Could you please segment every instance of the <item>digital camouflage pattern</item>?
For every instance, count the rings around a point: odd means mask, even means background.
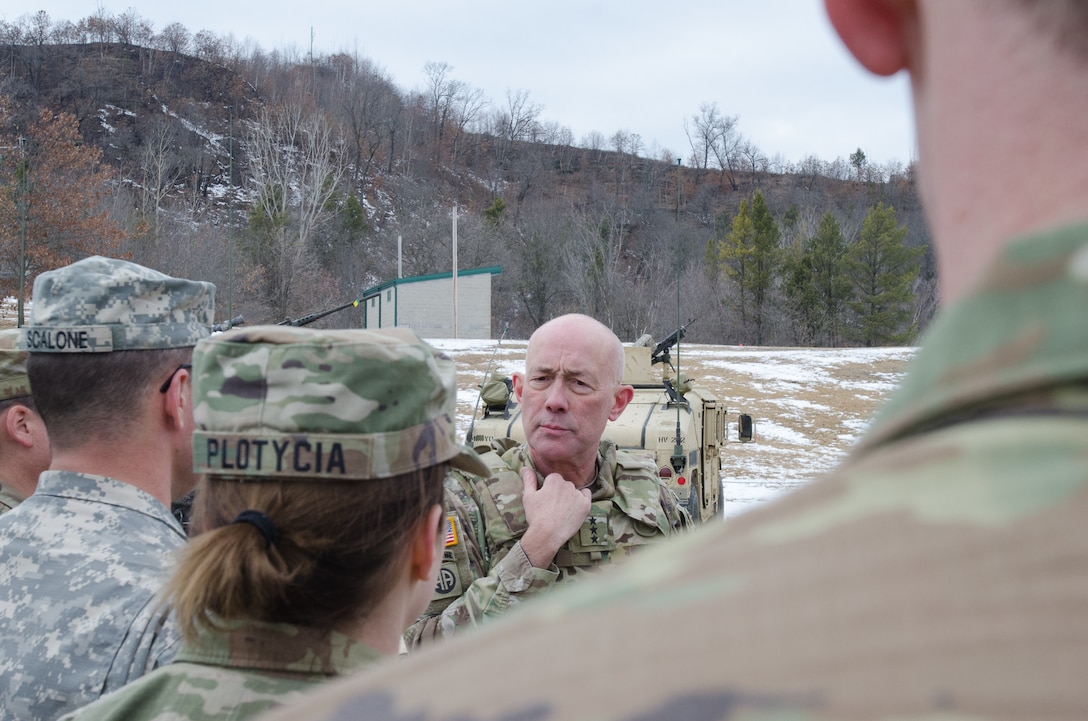
[[[31,391],[26,369],[27,351],[18,349],[17,344],[20,333],[19,329],[13,328],[0,331],[0,401],[31,396]]]
[[[326,634],[286,624],[275,624],[252,621],[237,621],[213,632],[204,628],[193,641],[185,641],[172,663],[64,718],[73,721],[134,721],[168,718],[174,721],[239,721],[253,717],[268,709],[296,699],[313,685],[371,664],[382,657],[378,651],[339,633]]]
[[[214,315],[214,285],[206,282],[174,278],[128,261],[92,256],[55,270],[43,272],[35,279],[30,323],[22,329],[20,347],[35,352],[108,352],[118,350],[146,350],[188,347],[209,334]]]
[[[654,721],[889,719],[1075,719],[1088,717],[1088,319],[1088,224],[1010,246],[969,297],[947,308],[927,334],[904,383],[858,447],[830,474],[775,502],[725,523],[701,528],[649,551],[611,574],[563,589],[478,631],[335,685],[266,719],[399,721],[549,720]]]
[[[46,471],[41,475],[37,491],[15,509],[0,518],[0,547],[3,557],[0,575],[0,718],[49,721],[131,681],[172,657],[179,637],[155,595],[175,561],[174,554],[186,541],[178,522],[160,502],[135,486],[108,478],[64,471]]]
[[[447,521],[460,531],[454,543],[447,542],[434,599],[422,617],[404,634],[409,648],[423,645],[494,617],[564,580],[602,569],[690,525],[690,518],[666,483],[658,477],[653,463],[618,449],[611,440],[601,441],[597,462],[598,476],[590,487],[592,506],[582,527],[559,550],[548,569],[534,568],[522,550],[519,541],[528,528],[522,499],[523,489],[520,468],[535,467],[525,444],[509,448],[496,460],[491,474],[473,478],[451,474],[446,487],[447,507],[454,517]]]
[[[430,346],[408,329],[379,330],[325,330],[286,326],[260,326],[221,333],[202,341],[194,350],[194,464],[197,471],[221,475],[274,476],[278,478],[361,480],[390,477],[446,462],[476,474],[487,470],[476,454],[455,441],[456,368],[451,358]]]

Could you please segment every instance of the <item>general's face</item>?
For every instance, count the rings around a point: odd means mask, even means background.
[[[525,373],[515,375],[514,384],[521,408],[523,427],[535,461],[546,467],[578,463],[590,455],[595,457],[606,422],[619,416],[625,405],[616,376],[612,346],[578,334],[551,335],[530,343]]]

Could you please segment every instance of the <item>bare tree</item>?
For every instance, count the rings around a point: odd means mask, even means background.
[[[530,101],[528,91],[521,90],[517,91],[508,90],[506,96],[506,108],[494,112],[493,133],[498,136],[510,141],[528,141],[538,133],[539,119],[543,109],[540,105]]]
[[[395,150],[394,146],[402,104],[389,79],[378,71],[367,61],[358,57],[342,54],[335,57],[340,69],[342,79],[339,85],[339,110],[348,141],[349,164],[353,183],[357,183],[370,175],[372,167],[381,152],[386,152],[391,156]]]
[[[710,169],[712,160],[721,172],[723,178],[728,179],[732,189],[737,190],[736,174],[740,150],[743,146],[744,140],[737,128],[739,116],[722,116],[716,103],[702,103],[699,114],[692,116],[692,124],[685,123],[685,132],[692,150],[691,162],[696,168]]]
[[[82,20],[81,25],[92,42],[101,43],[106,43],[114,40],[114,30],[112,18],[109,12],[100,6],[95,13]]]
[[[471,88],[466,84],[451,77],[452,68],[449,64],[430,61],[423,67],[428,79],[424,97],[425,107],[430,119],[432,135],[432,140],[440,153],[449,145],[451,159],[456,159],[460,147],[458,142],[469,125],[477,120],[488,104],[481,90]]]
[[[447,63],[437,63],[429,60],[423,67],[428,81],[425,93],[426,108],[429,113],[432,127],[432,139],[437,146],[441,146],[445,131],[454,107],[454,98],[459,89],[460,83],[449,76],[453,68]]]
[[[30,17],[27,23],[26,28],[25,37],[28,44],[43,46],[50,39],[51,33],[51,19],[47,12],[43,10],[39,10]]]
[[[141,17],[134,8],[129,8],[125,13],[113,16],[112,23],[115,35],[120,43],[145,46],[150,44],[151,39],[154,35],[152,27],[149,22]]]
[[[581,312],[592,315],[610,327],[615,327],[617,290],[626,283],[626,275],[623,263],[623,234],[628,222],[627,213],[622,207],[608,207],[597,210],[588,210],[576,213],[575,229],[570,243],[565,249],[565,267]]]
[[[334,136],[322,114],[306,114],[299,106],[283,106],[275,110],[263,109],[248,133],[251,172],[256,186],[257,201],[251,213],[251,229],[257,237],[254,260],[265,267],[267,295],[274,312],[285,317],[294,310],[295,284],[318,272],[317,257],[311,243],[315,230],[331,215],[330,202],[336,193],[344,171],[342,142]]]
[[[67,20],[63,20],[56,23],[53,27],[51,34],[52,42],[59,44],[70,44],[86,42],[77,24]]]
[[[152,234],[157,236],[161,223],[160,215],[162,203],[180,177],[182,172],[174,149],[176,145],[176,133],[172,124],[160,117],[150,124],[140,156],[143,178],[141,198],[142,212],[152,225]]]
[[[188,52],[191,41],[191,35],[187,28],[179,23],[175,22],[169,24],[156,36],[155,41],[156,46],[175,55]]]

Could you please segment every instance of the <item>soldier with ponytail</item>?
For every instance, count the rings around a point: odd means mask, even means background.
[[[401,636],[427,605],[435,585],[446,528],[442,505],[442,481],[451,466],[473,473],[487,473],[479,458],[454,440],[455,371],[453,362],[408,331],[322,330],[268,325],[214,335],[198,345],[193,354],[194,466],[204,475],[194,501],[191,539],[166,590],[184,640],[174,662],[84,708],[71,719],[242,719],[294,698],[311,685],[398,653]]]

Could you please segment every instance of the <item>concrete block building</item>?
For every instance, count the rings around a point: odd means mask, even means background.
[[[452,272],[391,280],[366,290],[363,295],[364,328],[410,327],[423,339],[451,338],[486,339],[491,337],[491,278],[501,272],[501,266],[490,267],[458,271],[456,279],[456,304],[454,300],[455,281]]]

